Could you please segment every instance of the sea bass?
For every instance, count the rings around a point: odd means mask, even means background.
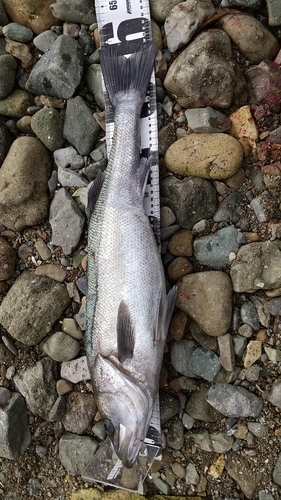
[[[143,194],[151,159],[140,158],[140,117],[156,54],[155,43],[142,43],[139,50],[127,58],[111,47],[101,48],[101,61],[103,76],[109,98],[114,108],[114,133],[106,173],[98,176],[89,195],[90,218],[88,236],[88,283],[86,325],[86,349],[89,369],[99,410],[115,450],[125,467],[131,467],[136,460],[142,443],[146,436],[158,388],[158,382],[167,330],[175,300],[176,290],[172,289],[166,297],[164,272],[153,232],[143,206]]]

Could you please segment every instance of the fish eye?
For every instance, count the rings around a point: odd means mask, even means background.
[[[107,434],[113,434],[115,430],[114,426],[108,419],[104,419],[104,427]]]

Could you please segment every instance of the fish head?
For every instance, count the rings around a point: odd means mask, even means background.
[[[137,458],[142,444],[146,436],[152,412],[153,402],[146,392],[127,374],[122,371],[114,361],[112,357],[108,359],[100,355],[97,355],[94,368],[93,375],[95,393],[99,410],[104,421],[105,429],[111,440],[116,453],[119,458],[125,467],[129,468],[133,465]]]

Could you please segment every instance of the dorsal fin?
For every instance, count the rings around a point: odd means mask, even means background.
[[[90,220],[92,214],[96,203],[98,199],[103,183],[104,179],[104,174],[99,168],[97,176],[95,180],[91,186],[88,192],[87,216],[88,220]]]
[[[117,334],[118,356],[118,360],[122,363],[127,359],[132,358],[133,354],[135,341],[134,336],[134,330],[130,313],[129,309],[127,305],[123,299],[119,305],[118,311],[117,324]]]

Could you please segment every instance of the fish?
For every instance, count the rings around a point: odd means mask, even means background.
[[[109,46],[101,49],[101,64],[105,87],[114,110],[114,130],[111,148],[105,173],[100,172],[88,194],[88,252],[86,324],[86,354],[96,401],[106,431],[117,455],[126,468],[131,468],[136,461],[147,432],[158,390],[159,376],[167,332],[176,296],[175,287],[166,295],[165,278],[159,250],[147,215],[143,206],[144,189],[151,164],[151,155],[140,158],[140,117],[151,75],[157,50],[154,42],[145,42],[129,57],[120,54],[116,48]]]

